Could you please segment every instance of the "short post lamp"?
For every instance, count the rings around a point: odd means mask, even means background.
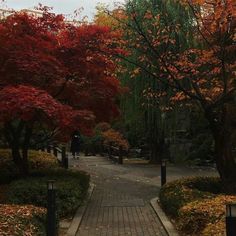
[[[236,203],[230,203],[232,204],[227,204],[226,207],[226,236],[235,236],[236,234]]]
[[[49,180],[47,183],[47,217],[46,228],[47,236],[55,236],[57,235],[56,224],[56,201],[55,184],[55,180]]]
[[[167,163],[166,159],[162,159],[164,160],[161,160],[161,186],[163,186],[166,182],[166,163]]]

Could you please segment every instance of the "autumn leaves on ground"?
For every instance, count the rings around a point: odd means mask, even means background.
[[[76,201],[67,204],[59,197],[61,217],[72,215],[81,202],[87,191],[89,178],[85,173],[65,171],[53,162],[53,157],[44,153],[29,150],[40,148],[50,143],[67,144],[74,130],[79,130],[83,141],[82,146],[93,153],[101,150],[103,144],[111,144],[127,151],[133,148],[147,151],[146,159],[155,164],[160,164],[162,158],[167,158],[174,163],[180,160],[185,163],[210,160],[215,164],[220,177],[220,190],[209,194],[226,194],[234,195],[236,191],[235,135],[236,111],[235,101],[236,51],[236,5],[234,0],[193,0],[164,1],[160,0],[130,0],[110,12],[103,6],[99,6],[93,22],[69,22],[61,15],[53,14],[50,8],[39,5],[37,9],[40,13],[36,15],[27,11],[15,12],[1,18],[0,23],[0,112],[1,144],[0,163],[1,201],[0,235],[20,235],[24,232],[28,235],[43,234],[44,228],[45,199],[39,199],[38,195],[45,188],[41,183],[51,177],[57,178],[62,187],[59,196],[63,196],[65,189],[77,185],[76,191],[68,190]],[[175,216],[183,218],[178,219],[181,223],[191,207],[195,207],[194,201],[205,201],[206,194],[200,194],[200,198],[190,197],[191,201],[180,201],[189,205],[180,205]],[[195,227],[195,232],[180,226],[180,228],[190,234],[216,235],[214,231],[204,229],[208,222],[203,219],[205,223]],[[173,146],[184,145],[182,140],[191,144],[183,154],[180,149],[173,154]],[[223,214],[221,210],[220,216],[209,223],[219,222],[219,232],[224,233]],[[209,180],[204,189],[209,193],[213,183]],[[163,206],[167,213],[172,201],[164,202]],[[184,197],[185,191],[176,190],[174,186],[172,190]],[[6,222],[11,222],[10,231],[6,231]],[[225,204],[225,199],[214,196],[218,200]],[[168,186],[162,191],[168,196]],[[30,230],[25,232],[25,225]],[[41,216],[34,219],[35,214]],[[13,206],[12,202],[20,205]]]

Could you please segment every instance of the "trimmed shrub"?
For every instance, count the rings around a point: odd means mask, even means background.
[[[186,181],[185,184],[188,188],[192,189],[196,189],[200,191],[213,193],[216,194],[223,193],[222,183],[219,177],[193,177]]]
[[[41,236],[46,235],[45,230],[46,209],[37,207],[30,205],[23,206],[15,205],[4,205],[0,204],[0,235],[5,236],[15,236],[32,235],[36,235]]]
[[[191,178],[187,178],[170,182],[166,184],[161,188],[159,196],[162,207],[165,209],[166,213],[173,217],[177,217],[179,214],[179,209],[189,203],[193,201],[194,201],[206,198],[213,198],[215,195],[211,193],[203,191],[201,191],[196,188],[190,188],[194,186],[199,188],[200,189],[207,189],[207,183],[206,185],[207,179],[206,177],[193,177]],[[217,182],[215,178],[212,179]]]
[[[19,171],[12,159],[11,152],[9,149],[0,149],[0,184],[3,184],[8,183],[15,179],[19,178]],[[29,150],[29,165],[30,171],[37,170],[41,170],[50,169],[58,167],[58,164],[56,158],[51,154],[45,152]]]
[[[123,136],[120,132],[116,131],[112,128],[108,130],[101,133],[102,136],[104,140],[104,144],[109,144],[110,142],[115,146],[119,147],[121,146],[123,150],[127,150],[129,149],[129,145],[128,142]]]
[[[12,182],[9,186],[8,193],[8,203],[15,204],[31,204],[42,207],[46,207],[46,202],[47,190],[46,185],[48,180],[52,179],[56,180],[56,200],[58,216],[61,218],[70,215],[72,215],[81,204],[87,192],[89,185],[89,181],[90,177],[84,172],[75,172],[67,170],[60,169],[54,170],[42,172],[35,172],[35,177],[31,177],[24,179]]]
[[[56,168],[59,166],[58,162],[55,156],[52,154],[46,153],[48,152],[36,151],[30,150],[29,153],[29,166],[30,170],[40,170]]]
[[[209,236],[221,236],[225,235],[225,204],[236,201],[236,195],[218,195],[223,193],[223,185],[219,178],[215,177],[193,177],[179,180],[168,183],[161,188],[160,195],[160,201],[163,208],[170,216],[174,218],[178,228],[184,235]]]
[[[236,196],[225,196],[221,195],[216,197],[212,199],[206,199],[199,201],[195,201],[188,204],[180,209],[179,213],[179,225],[178,223],[180,230],[181,230],[187,233],[193,233],[191,234],[198,233],[200,236],[200,232],[201,232],[205,229],[208,224],[215,224],[215,223],[220,221],[221,219],[225,217],[225,206],[227,203],[231,203],[236,201]]]
[[[209,223],[206,227],[202,232],[202,236],[224,236],[226,235],[226,231],[225,218],[222,218],[220,221],[212,223]]]

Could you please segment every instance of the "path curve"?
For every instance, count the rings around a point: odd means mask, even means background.
[[[127,235],[136,236],[153,236],[157,235],[163,236],[167,235],[161,223],[150,205],[150,199],[158,195],[159,187],[151,184],[149,179],[141,174],[141,169],[135,169],[111,163],[107,158],[99,156],[87,157],[82,156],[79,161],[71,161],[71,164],[76,166],[76,168],[87,171],[91,176],[91,180],[96,186],[84,215],[76,236],[123,236]]]

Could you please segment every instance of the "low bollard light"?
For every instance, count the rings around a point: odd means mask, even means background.
[[[226,236],[235,236],[236,234],[236,203],[230,203],[232,204],[227,204],[226,207]]]
[[[167,162],[164,158],[161,162],[161,186],[163,186],[166,182],[166,162]]]
[[[47,183],[47,217],[46,228],[47,236],[55,236],[57,235],[56,224],[56,199],[55,184],[55,180],[49,180]]]

